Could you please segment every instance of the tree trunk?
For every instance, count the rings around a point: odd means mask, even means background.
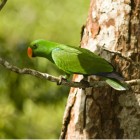
[[[101,88],[89,88],[83,89],[75,88],[71,88],[69,95],[63,120],[63,125],[60,138],[71,139],[87,139],[104,138],[108,139],[123,138],[140,138],[140,85],[135,85],[137,86],[133,86],[131,91],[117,91],[108,86]],[[125,1],[119,0],[115,1],[107,0],[91,0],[89,12],[81,43],[81,47],[89,49],[93,52],[97,53],[107,60],[113,64],[117,72],[118,72],[127,80],[136,79],[140,78],[140,70],[139,66],[140,54],[140,0],[123,0]],[[76,81],[80,81],[83,77],[80,75],[74,75],[73,80]],[[88,77],[88,81],[99,80],[94,76]],[[116,52],[116,51],[120,53],[112,53],[108,51]]]

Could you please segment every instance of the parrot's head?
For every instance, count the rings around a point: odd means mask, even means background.
[[[49,42],[49,41],[44,40],[42,39],[38,39],[40,40],[36,40],[31,43],[27,50],[27,53],[30,58],[33,57],[39,56],[42,57],[48,57],[46,56],[50,55],[52,48],[51,50],[51,46]]]
[[[36,40],[34,41],[33,41],[30,45],[27,50],[28,57],[31,57],[29,58],[34,57],[36,56],[36,50],[37,52],[40,47],[41,47],[40,42],[44,41],[42,40]]]

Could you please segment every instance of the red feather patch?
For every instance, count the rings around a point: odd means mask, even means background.
[[[28,57],[30,57],[31,59],[32,55],[32,50],[29,46],[27,50]]]

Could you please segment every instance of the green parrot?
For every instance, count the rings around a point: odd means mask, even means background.
[[[109,62],[97,55],[86,49],[82,48],[75,47],[57,43],[49,41],[43,40],[44,39],[40,39],[32,42],[28,48],[27,52],[29,57],[44,57],[46,58],[53,63],[60,69],[64,71],[65,73],[69,75],[72,74],[81,74],[86,76],[93,75],[104,77],[105,81],[113,88],[117,90],[128,90],[127,84],[124,82],[122,77],[116,72],[115,72],[114,68]]]

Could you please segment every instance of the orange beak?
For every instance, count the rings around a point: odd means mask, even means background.
[[[33,57],[32,56],[32,49],[29,47],[28,46],[27,53],[29,58]]]

